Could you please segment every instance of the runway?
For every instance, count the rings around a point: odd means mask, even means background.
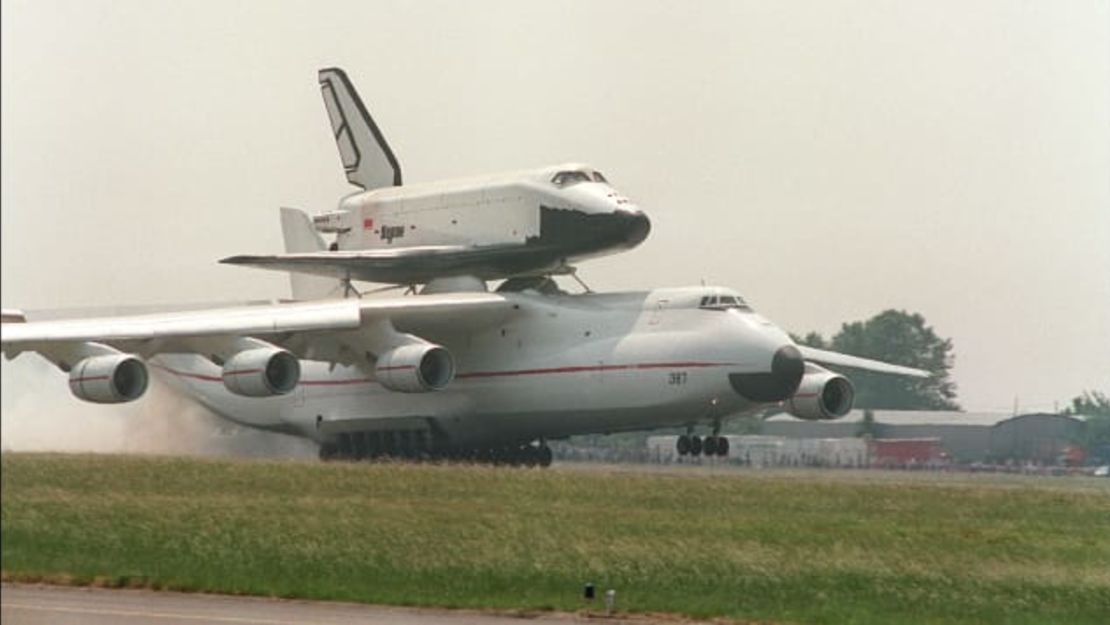
[[[0,594],[0,621],[5,625],[329,625],[509,625],[528,622],[534,625],[570,625],[594,620],[586,616],[574,614],[530,614],[519,616],[462,611],[388,607],[336,602],[322,602],[137,590],[41,586],[37,585],[3,584]],[[606,620],[607,623],[651,623],[645,619]]]

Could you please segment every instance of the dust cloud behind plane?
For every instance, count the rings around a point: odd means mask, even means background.
[[[74,451],[109,453],[140,453],[202,455],[231,455],[315,457],[315,446],[301,439],[237,427],[221,419],[196,403],[155,379],[147,393],[140,401],[119,405],[99,405],[82,402],[63,390],[67,388],[66,376],[44,359],[33,354],[5,373],[3,382],[5,391],[0,398],[3,419],[0,423],[0,449],[22,451]]]

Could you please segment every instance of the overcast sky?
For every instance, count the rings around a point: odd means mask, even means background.
[[[227,254],[281,251],[279,205],[325,211],[353,189],[344,180],[315,79],[318,67],[345,67],[399,157],[408,183],[579,160],[592,164],[650,213],[654,226],[650,238],[635,251],[583,264],[581,274],[598,291],[714,283],[735,287],[767,316],[789,331],[834,333],[842,322],[864,319],[890,307],[922,313],[939,335],[954,339],[959,400],[971,410],[1050,409],[1089,388],[1110,391],[1110,7],[1107,1],[811,2],[444,2],[4,1],[2,5],[2,305],[41,308],[234,300],[287,296],[289,284],[282,274],[216,265]]]

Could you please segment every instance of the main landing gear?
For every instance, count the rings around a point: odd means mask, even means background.
[[[553,453],[549,446],[542,442],[538,445],[528,444],[487,449],[469,450],[464,452],[451,455],[451,459],[498,465],[537,467],[549,467],[553,461]]]
[[[392,459],[416,461],[452,461],[514,466],[549,467],[553,460],[553,452],[546,442],[515,444],[489,448],[455,448],[438,444],[420,431],[406,432],[360,432],[340,433],[335,440],[322,443],[319,449],[320,460],[363,460]]]
[[[701,437],[689,433],[679,436],[676,443],[676,450],[680,456],[691,456],[696,457],[703,454],[709,457],[715,456],[722,457],[728,456],[730,448],[729,440],[715,431],[710,436]]]

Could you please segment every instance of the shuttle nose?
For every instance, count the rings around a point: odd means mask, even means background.
[[[804,360],[798,349],[792,345],[787,345],[778,349],[772,357],[770,373],[738,373],[729,375],[730,382],[735,391],[752,402],[777,402],[793,396],[797,389],[804,373]]]
[[[620,222],[618,230],[624,232],[624,242],[627,247],[633,247],[644,241],[650,232],[651,226],[649,218],[644,213],[640,212],[617,211],[617,218]]]
[[[564,252],[581,253],[595,253],[615,249],[628,249],[641,243],[650,233],[650,220],[642,212],[619,209],[602,212],[589,212],[541,207],[540,243],[550,244]]]

